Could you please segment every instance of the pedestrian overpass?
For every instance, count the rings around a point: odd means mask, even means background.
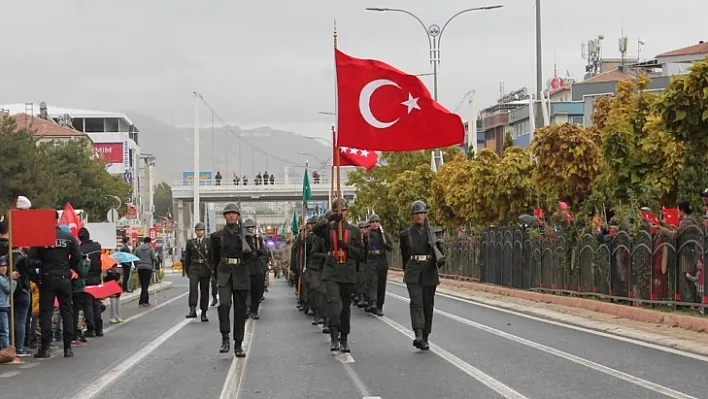
[[[199,187],[199,197],[201,203],[235,202],[239,200],[243,202],[269,202],[302,201],[302,182],[291,179],[275,179],[273,183],[256,185],[250,179],[245,186],[241,181],[239,185],[234,185],[233,181],[224,179],[219,186],[213,181],[201,181]],[[172,189],[173,202],[192,203],[194,199],[194,188],[191,182],[179,181],[173,182]],[[311,201],[328,201],[330,193],[330,180],[321,178],[316,182],[311,178],[310,185],[312,194]],[[356,188],[352,185],[342,184],[341,188],[343,196],[348,199],[354,198]],[[337,190],[334,186],[335,197]]]

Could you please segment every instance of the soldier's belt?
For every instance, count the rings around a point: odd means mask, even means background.
[[[199,264],[206,263],[206,260],[202,259],[192,259],[192,263],[197,263]]]
[[[239,258],[222,258],[222,261],[227,264],[239,264],[241,263],[241,259]]]
[[[335,257],[338,256],[345,256],[345,252],[343,250],[339,250],[339,252],[331,251],[327,252],[327,255]]]
[[[422,262],[428,261],[432,259],[433,258],[429,255],[411,255],[410,258],[410,260]]]
[[[369,254],[374,255],[378,255],[382,253],[382,251],[380,250],[371,250],[370,249]]]

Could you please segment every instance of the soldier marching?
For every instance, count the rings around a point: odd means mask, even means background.
[[[212,280],[213,270],[209,256],[209,243],[205,236],[205,225],[200,222],[195,225],[195,238],[191,239],[187,242],[186,247],[183,264],[185,273],[189,279],[189,295],[188,299],[189,311],[186,318],[197,318],[196,310],[198,297],[201,314],[201,322],[208,322],[207,313],[209,305],[209,299],[210,281]]]

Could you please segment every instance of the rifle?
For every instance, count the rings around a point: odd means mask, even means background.
[[[245,254],[249,254],[253,251],[252,250],[246,239],[242,221],[242,220],[239,216],[238,226],[239,234],[241,239],[242,245],[242,253]],[[238,200],[239,210],[242,210],[241,205],[241,199],[239,195]]]
[[[433,254],[435,262],[438,267],[442,267],[445,263],[445,260],[444,256],[437,246],[436,241],[431,228],[428,217],[426,215],[425,222],[425,227],[427,232],[429,245],[433,248]]]

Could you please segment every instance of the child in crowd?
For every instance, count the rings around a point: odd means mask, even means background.
[[[110,302],[109,321],[111,324],[122,323],[124,322],[120,315],[120,293],[110,297]],[[122,286],[121,276],[117,269],[117,265],[115,265],[107,270],[103,280],[105,283],[111,281],[115,281]]]
[[[6,257],[2,256],[0,259],[0,350],[10,346],[9,322],[10,312],[10,296],[13,293],[15,285],[12,276],[8,276],[8,262]]]

